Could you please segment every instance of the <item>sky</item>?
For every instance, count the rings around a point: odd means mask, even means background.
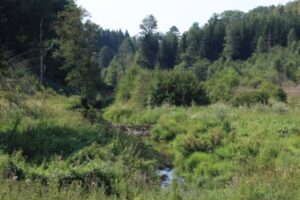
[[[265,6],[283,4],[291,1],[289,0],[77,0],[77,4],[81,6],[87,10],[91,16],[92,21],[105,29],[119,30],[120,29],[124,31],[128,30],[131,35],[135,35],[140,32],[139,25],[144,18],[150,14],[154,15],[158,22],[158,31],[162,32],[166,32],[174,25],[182,32],[187,31],[194,22],[198,22],[200,26],[204,25],[214,13],[221,13],[226,10],[240,10],[246,12],[258,6]]]

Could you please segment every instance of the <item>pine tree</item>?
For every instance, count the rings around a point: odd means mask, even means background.
[[[142,30],[141,35],[140,41],[139,54],[138,63],[142,66],[151,69],[153,69],[157,62],[158,53],[159,49],[159,44],[158,35],[156,31],[157,27],[157,22],[154,16],[153,15],[149,15],[149,16],[145,18],[140,26],[141,30]]]
[[[225,46],[223,52],[224,57],[229,60],[239,58],[239,53],[240,37],[237,26],[233,24],[232,24],[228,26],[227,25],[226,31],[225,42]]]
[[[172,27],[168,33],[163,37],[162,44],[160,50],[159,60],[161,67],[170,69],[174,67],[178,59],[178,40],[179,32],[177,28],[176,27]]]

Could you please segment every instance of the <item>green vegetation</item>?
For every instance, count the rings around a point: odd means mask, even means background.
[[[219,195],[215,194],[214,198],[235,199],[299,199],[299,161],[298,157],[300,152],[299,124],[300,122],[298,117],[300,110],[288,107],[286,104],[276,103],[271,106],[257,105],[250,108],[245,107],[235,108],[221,104],[217,104],[207,107],[194,107],[190,108],[178,107],[167,107],[142,110],[131,108],[121,107],[117,108],[112,107],[103,115],[109,120],[117,120],[109,116],[122,116],[125,110],[131,110],[131,114],[127,113],[126,118],[121,118],[114,123],[142,124],[152,124],[152,142],[161,152],[173,158],[176,171],[179,175],[184,177],[187,187],[202,191],[222,191]],[[227,198],[221,195],[229,196]]]
[[[141,34],[134,37],[121,31],[105,30],[85,18],[87,13],[72,0],[26,1],[2,0],[0,6],[0,199],[168,199],[172,200],[189,199],[193,200],[236,199],[256,200],[261,199],[295,200],[300,199],[300,43],[300,1],[291,2],[284,6],[259,7],[246,13],[238,11],[229,11],[213,15],[205,26],[194,23],[188,31],[182,33],[174,26],[165,34],[157,32],[158,22],[153,15],[147,16],[140,25]],[[160,187],[164,177],[158,176],[158,170],[170,166],[175,172],[175,177],[167,188]]]
[[[83,118],[79,111],[74,110],[70,110],[78,100],[74,97],[68,98],[47,92],[35,94],[24,103],[24,109],[16,107],[12,111],[2,112],[1,116],[0,145],[1,149],[0,164],[1,181],[9,185],[1,185],[1,190],[0,194],[1,198],[6,198],[6,193],[13,183],[19,186],[21,190],[28,188],[33,191],[40,190],[45,197],[50,199],[55,197],[47,191],[48,185],[54,193],[59,191],[61,198],[76,195],[80,190],[80,194],[85,191],[92,190],[99,190],[101,194],[124,197],[129,197],[134,194],[133,188],[138,191],[145,187],[146,183],[150,185],[158,185],[158,178],[155,173],[159,155],[153,150],[138,139],[118,133],[95,124],[91,124]],[[7,194],[7,198],[15,198],[14,195],[18,198],[18,193]],[[70,192],[63,193],[65,190]],[[25,184],[17,183],[19,181]],[[75,190],[70,190],[74,187]]]

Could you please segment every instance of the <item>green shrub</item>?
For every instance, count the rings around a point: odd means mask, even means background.
[[[229,101],[231,98],[233,94],[233,90],[238,86],[239,82],[239,77],[237,73],[234,69],[230,68],[228,68],[217,73],[210,79],[205,83],[207,93],[209,97],[212,102],[223,101]]]
[[[134,84],[135,80],[141,69],[137,67],[133,67],[129,69],[126,74],[121,80],[117,87],[116,100],[118,102],[127,102],[132,96],[132,91],[134,87]]]
[[[133,68],[128,71],[118,85],[116,102],[122,103],[129,102],[135,106],[144,107],[149,106],[153,107],[158,106],[165,104],[181,106],[191,106],[193,103],[201,105],[206,105],[208,102],[205,91],[203,87],[192,72],[181,70],[172,70],[168,71],[157,70],[153,71],[137,68]]]
[[[218,157],[218,158],[222,160],[227,159],[232,159],[235,155],[236,151],[235,153],[235,146],[232,144],[227,144],[227,145],[216,149],[215,152],[215,153]]]
[[[168,103],[169,105],[184,106],[190,106],[194,102],[200,105],[204,105],[208,103],[205,92],[201,85],[198,81],[196,77],[190,72],[181,70],[172,70],[174,71],[169,71],[155,72],[154,77],[152,90],[150,93],[150,106],[159,106],[164,103]]]
[[[269,98],[272,98],[278,101],[285,102],[286,102],[287,98],[287,96],[283,89],[273,84],[269,83],[263,83],[260,87],[260,91],[263,93],[268,94]]]
[[[204,153],[197,152],[192,154],[186,159],[185,164],[185,168],[189,173],[193,174],[196,167],[197,168],[201,163],[201,166],[206,166],[207,168],[207,165],[211,165],[213,161],[211,155]],[[198,173],[202,170],[197,169],[198,174],[196,175],[205,175],[202,173]]]
[[[174,139],[177,135],[184,133],[185,131],[178,121],[174,119],[170,119],[166,118],[163,116],[162,115],[159,121],[159,124],[155,126],[152,130],[152,136],[156,141],[163,140],[170,141]]]
[[[78,173],[79,172],[70,172],[72,173],[65,176],[59,177],[58,183],[58,187],[67,187],[75,183],[81,185],[79,186],[87,188],[94,187],[100,187],[104,188],[106,195],[110,195],[115,192],[113,188],[113,184],[112,181],[116,178],[114,174],[110,172],[104,172],[98,169],[94,169],[92,170],[86,171]]]
[[[268,166],[274,163],[271,162],[274,161],[278,156],[281,149],[282,148],[280,143],[276,142],[267,142],[269,143],[265,143],[263,148],[261,149],[259,154],[258,157],[258,162],[262,164],[264,166]]]
[[[277,88],[273,90],[272,93],[272,97],[279,101],[284,102],[288,101],[287,100],[287,95],[283,89],[281,88]]]
[[[195,152],[205,152],[210,153],[208,152],[213,152],[216,147],[221,144],[222,139],[223,135],[217,132],[212,132],[209,134],[203,134],[197,135],[189,133],[185,135],[181,135],[177,137],[175,142],[176,146],[184,156],[187,156]]]
[[[120,107],[117,105],[113,105],[115,106],[111,106],[103,115],[103,118],[106,120],[116,123],[121,123],[125,121],[127,121],[128,118],[130,118],[132,113],[133,113],[134,109],[130,106],[128,106],[124,105]]]
[[[247,106],[251,106],[257,104],[268,104],[269,99],[269,95],[266,93],[258,91],[247,91],[243,92],[234,96],[232,100],[233,107],[234,106],[242,106],[246,105]]]

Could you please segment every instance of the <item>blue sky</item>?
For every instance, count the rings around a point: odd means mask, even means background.
[[[139,25],[144,17],[152,13],[156,18],[158,22],[158,30],[165,33],[171,26],[176,25],[181,32],[188,30],[192,23],[197,22],[201,25],[204,25],[213,13],[220,13],[226,10],[236,10],[247,11],[261,5],[264,6],[283,4],[291,1],[289,0],[77,0],[77,4],[83,7],[90,13],[92,21],[96,23],[102,27],[117,30],[117,29],[128,30],[131,35],[139,34]]]

